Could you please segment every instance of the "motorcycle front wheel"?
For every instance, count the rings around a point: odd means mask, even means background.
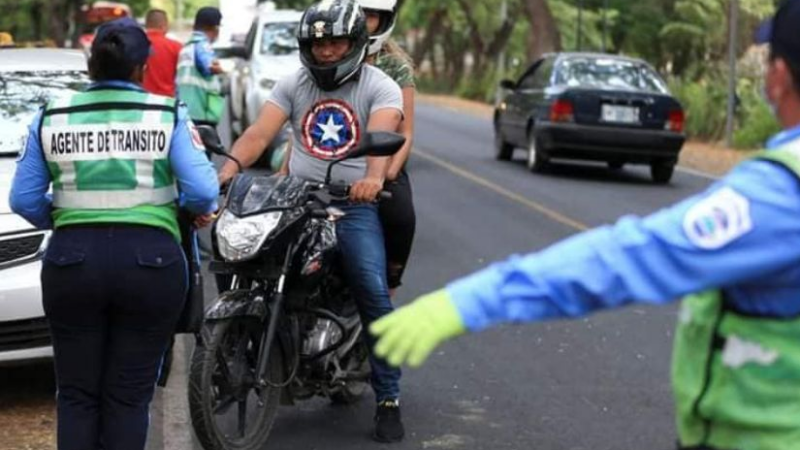
[[[281,388],[269,386],[262,387],[257,383],[256,370],[264,323],[253,317],[236,317],[231,319],[205,324],[201,341],[194,350],[189,377],[189,403],[192,423],[198,439],[205,450],[260,450],[264,448],[273,424],[279,404]],[[281,353],[276,344],[270,353],[267,374],[269,381],[274,384],[280,383],[284,374]]]

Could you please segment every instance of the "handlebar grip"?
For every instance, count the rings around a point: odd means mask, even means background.
[[[393,196],[392,192],[381,190],[378,195],[378,200],[390,200],[394,197]]]

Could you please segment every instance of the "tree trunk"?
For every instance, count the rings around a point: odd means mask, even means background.
[[[528,39],[528,56],[531,62],[538,59],[544,54],[548,52],[561,51],[561,36],[554,18],[546,0],[526,0],[525,3],[528,18],[531,25],[531,32]]]
[[[436,37],[442,32],[443,26],[443,20],[447,12],[446,9],[437,9],[433,14],[429,22],[429,26],[425,33],[423,40],[416,47],[412,58],[415,65],[415,67],[421,67],[425,57],[429,52],[434,52],[433,48],[436,42]]]
[[[51,0],[45,4],[48,14],[48,37],[53,40],[56,46],[61,47],[65,46],[66,32],[65,22],[66,12],[66,7],[64,0]]]

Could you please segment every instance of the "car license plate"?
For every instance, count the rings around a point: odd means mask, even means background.
[[[627,106],[612,105],[604,104],[602,107],[602,118],[604,122],[625,123],[639,123],[639,108]]]

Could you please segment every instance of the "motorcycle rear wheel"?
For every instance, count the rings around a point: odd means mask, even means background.
[[[255,378],[256,365],[264,325],[254,317],[236,317],[231,319],[204,324],[202,343],[194,349],[189,378],[189,403],[192,423],[198,439],[205,450],[260,450],[265,447],[278,409],[281,393],[281,388],[268,386],[263,388],[257,386]],[[284,371],[280,349],[275,345],[270,353],[267,375],[271,383],[281,383]]]

